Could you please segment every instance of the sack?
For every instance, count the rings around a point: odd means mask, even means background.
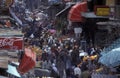
[[[26,73],[27,72],[31,69],[35,67],[36,61],[36,56],[35,52],[32,52],[32,50],[27,48],[25,48],[25,52],[19,66],[18,67],[18,71],[22,74]]]

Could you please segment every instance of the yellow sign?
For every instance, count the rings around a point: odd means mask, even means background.
[[[103,8],[97,8],[96,15],[101,16],[108,16],[110,13],[110,8],[105,8],[107,7]]]

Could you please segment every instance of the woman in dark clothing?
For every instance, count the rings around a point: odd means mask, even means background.
[[[73,52],[71,53],[72,61],[73,65],[79,64],[79,52],[78,45],[75,45]]]

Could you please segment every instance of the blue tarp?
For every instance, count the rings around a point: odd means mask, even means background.
[[[15,66],[9,65],[8,64],[8,68],[7,72],[12,75],[20,78],[21,77],[17,70]]]
[[[99,62],[103,64],[108,67],[115,67],[120,65],[120,47],[118,48],[113,49],[100,57]]]

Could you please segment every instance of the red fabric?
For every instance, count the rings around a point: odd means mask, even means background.
[[[87,10],[87,2],[81,2],[79,3],[78,3],[72,7],[70,11],[69,10],[68,18],[70,21],[75,22],[84,22],[84,19],[81,15],[82,12],[86,12]]]
[[[36,56],[35,52],[32,52],[32,50],[28,48],[25,48],[25,53],[22,59],[18,68],[18,71],[22,74],[26,73],[27,72],[31,69],[34,68],[34,67],[36,63]]]

